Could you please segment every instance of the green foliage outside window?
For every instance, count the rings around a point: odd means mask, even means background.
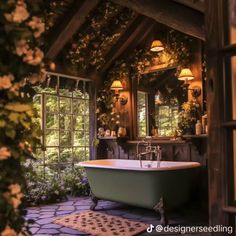
[[[139,91],[137,93],[137,119],[138,133],[138,137],[144,137],[148,135],[147,126],[147,93]]]
[[[156,105],[155,110],[155,117],[156,125],[158,128],[158,135],[161,136],[173,136],[178,127],[178,118],[179,106],[177,105],[173,105],[168,104],[164,105]]]
[[[47,179],[49,175],[51,179],[55,179],[63,180],[63,167],[72,170],[75,163],[89,159],[89,96],[86,91],[76,90],[72,92],[67,89],[60,89],[57,91],[52,88],[48,88],[36,87],[37,94],[34,98],[34,106],[41,115],[41,127],[43,131],[42,143],[42,147],[38,147],[35,156],[37,159],[37,166],[40,166],[41,175],[43,175]]]

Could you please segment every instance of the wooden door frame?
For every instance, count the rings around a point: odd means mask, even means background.
[[[227,133],[223,124],[226,119],[226,115],[231,107],[226,104],[226,101],[228,101],[227,88],[229,88],[226,82],[226,73],[224,70],[224,57],[225,53],[224,40],[225,32],[226,28],[224,22],[225,13],[228,1],[222,0],[206,0],[205,22],[206,42],[207,75],[207,105],[209,124],[208,153],[209,196],[209,225],[213,226],[217,225],[230,226],[230,211],[227,209],[229,204],[229,198],[228,194],[231,183],[228,177],[229,173],[229,169],[228,169],[230,158],[227,153],[230,145],[227,141]],[[223,231],[222,233],[212,233],[212,235],[226,235]],[[235,208],[230,209],[235,213]]]

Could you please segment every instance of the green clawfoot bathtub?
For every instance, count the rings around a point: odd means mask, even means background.
[[[96,207],[98,199],[104,199],[123,203],[131,205],[155,210],[161,213],[161,223],[165,225],[166,219],[164,209],[164,200],[169,208],[174,208],[180,206],[189,200],[192,181],[200,164],[196,162],[177,162],[161,161],[159,167],[157,168],[157,161],[143,161],[143,168],[140,167],[140,162],[136,160],[106,159],[104,160],[94,160],[82,162],[79,165],[85,168],[92,193],[91,197],[93,202],[91,209]]]

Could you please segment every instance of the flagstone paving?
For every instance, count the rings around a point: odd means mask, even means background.
[[[38,236],[49,236],[53,235],[64,236],[80,235],[84,236],[89,234],[59,225],[52,223],[57,218],[69,214],[82,212],[88,210],[90,206],[91,202],[89,197],[79,197],[77,198],[71,198],[65,202],[55,204],[36,207],[31,207],[27,209],[26,219],[33,219],[34,223],[30,225],[30,230],[33,235]],[[108,201],[100,200],[96,209],[98,211],[104,213],[129,219],[131,220],[143,222],[148,224],[159,225],[159,215],[153,211],[124,205],[117,203]],[[169,224],[177,226],[178,225],[207,225],[207,216],[202,214],[197,207],[193,208],[185,208],[189,211],[174,212],[169,215]],[[150,235],[152,234],[143,233],[142,235]],[[157,233],[152,235],[158,235]]]

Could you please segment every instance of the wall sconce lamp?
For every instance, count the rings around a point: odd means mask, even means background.
[[[189,86],[189,82],[187,82],[194,79],[194,77],[192,71],[188,68],[183,68],[180,73],[178,77],[178,80],[184,81],[184,86],[188,89],[186,90],[190,90],[193,97],[196,98],[200,96],[201,94],[201,88],[198,86],[196,86],[192,88],[188,88]]]
[[[159,52],[164,50],[164,47],[161,41],[159,40],[154,40],[151,45],[150,51],[151,50],[153,52]]]
[[[120,104],[123,105],[124,105],[128,102],[128,98],[125,96],[124,95],[120,96],[119,91],[124,89],[122,84],[121,81],[117,80],[114,80],[110,88],[110,89],[115,91],[115,96],[117,101],[120,100]]]

